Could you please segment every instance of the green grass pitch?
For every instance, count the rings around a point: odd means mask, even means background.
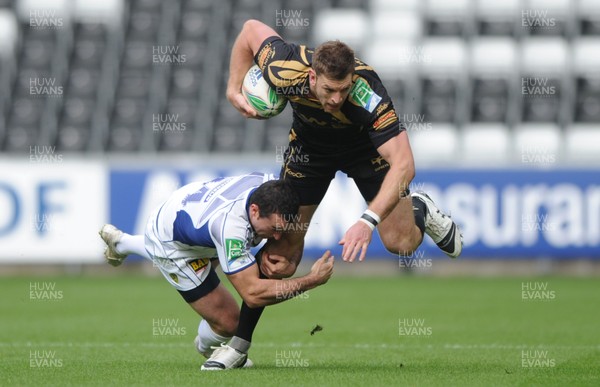
[[[403,276],[395,278],[369,278],[333,277],[327,285],[285,303],[267,308],[255,334],[250,356],[256,364],[254,368],[211,373],[199,371],[202,360],[192,345],[199,319],[164,279],[121,274],[114,277],[69,276],[1,279],[0,329],[1,384],[9,386],[73,385],[206,386],[236,385],[243,386],[427,386],[600,385],[600,285],[597,279],[548,277],[526,278],[434,278]],[[318,323],[324,330],[309,334]]]

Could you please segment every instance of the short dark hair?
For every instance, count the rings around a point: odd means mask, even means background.
[[[281,215],[286,219],[294,219],[298,212],[299,208],[299,199],[298,195],[291,185],[288,180],[270,180],[260,185],[251,195],[249,199],[250,204],[256,204],[259,209],[259,217],[269,217],[272,213]]]
[[[329,78],[336,80],[343,80],[349,74],[354,73],[355,63],[355,55],[353,50],[343,42],[338,40],[334,41],[329,41],[322,44],[316,48],[313,57],[312,66],[318,76],[322,74]]]

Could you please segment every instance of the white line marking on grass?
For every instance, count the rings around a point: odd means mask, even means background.
[[[297,342],[285,343],[259,342],[253,344],[253,347],[264,348],[279,348],[283,347],[308,348],[341,348],[364,349],[396,349],[419,348],[433,349],[464,350],[478,349],[485,350],[507,350],[530,349],[567,349],[600,350],[600,344],[594,345],[564,345],[542,344],[502,344],[498,343],[486,344],[461,344],[457,343],[414,345],[398,344],[380,344],[358,343],[354,344],[332,343],[303,343]],[[70,347],[93,348],[136,347],[179,348],[194,348],[191,338],[189,342],[75,342],[0,342],[0,347],[22,348],[43,347]]]

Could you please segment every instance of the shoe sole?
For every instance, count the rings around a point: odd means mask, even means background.
[[[212,361],[208,361],[202,365],[201,368],[202,371],[221,371],[228,370],[225,366],[224,364]],[[248,368],[253,367],[253,363],[250,359],[246,357],[246,359],[243,365],[233,368],[229,368],[231,369]]]

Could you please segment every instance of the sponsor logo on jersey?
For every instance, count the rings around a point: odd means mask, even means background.
[[[284,178],[288,175],[298,179],[306,177],[305,175],[300,172],[295,172],[289,169],[289,168],[286,164],[284,174]]]
[[[362,78],[358,78],[355,83],[349,95],[353,102],[360,106],[364,108],[371,113],[373,112],[375,108],[379,103],[383,99],[373,91],[366,81]]]
[[[202,271],[207,266],[209,262],[209,258],[200,258],[189,262],[189,266],[196,272]]]
[[[169,275],[172,280],[176,283],[178,283],[178,278],[176,274],[172,273],[169,274]]]
[[[392,123],[397,121],[398,120],[394,110],[390,110],[382,116],[377,119],[373,125],[373,130],[378,130],[386,127]]]
[[[265,45],[259,52],[257,56],[257,61],[260,68],[261,66],[261,71],[264,71],[265,64],[274,56],[275,52],[273,48],[271,43]]]
[[[236,239],[225,239],[225,248],[227,259],[230,261],[235,260],[245,254],[244,241]]]
[[[376,110],[376,115],[378,116],[384,111],[386,110],[389,105],[389,103],[385,102],[378,106]]]
[[[374,166],[376,166],[374,170],[376,172],[382,169],[389,167],[389,165],[387,161],[382,157],[384,156],[379,156],[379,157],[371,159],[371,164]]]

